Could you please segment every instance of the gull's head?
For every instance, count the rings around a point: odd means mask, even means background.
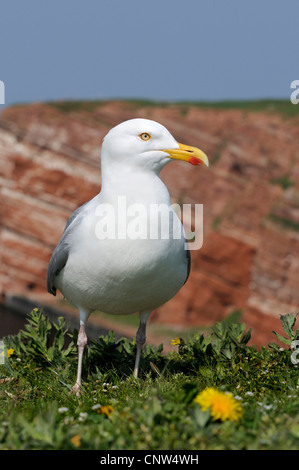
[[[208,167],[208,159],[204,152],[198,148],[185,145],[177,142],[167,129],[162,125],[152,120],[136,118],[124,122],[111,129],[105,137],[103,141],[101,156],[103,162],[107,164],[112,162],[119,165],[125,164],[128,169],[141,168],[153,171],[158,172],[168,163],[173,159],[186,161],[194,165],[204,164]]]

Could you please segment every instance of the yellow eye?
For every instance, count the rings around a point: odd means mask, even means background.
[[[150,140],[151,136],[149,133],[143,132],[145,133],[141,133],[139,136],[141,139],[145,141]]]

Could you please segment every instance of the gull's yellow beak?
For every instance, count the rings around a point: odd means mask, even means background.
[[[208,158],[203,151],[195,147],[189,146],[179,143],[178,142],[179,148],[177,149],[163,149],[163,151],[169,154],[170,158],[175,159],[186,161],[194,165],[205,164],[208,168],[209,164]]]

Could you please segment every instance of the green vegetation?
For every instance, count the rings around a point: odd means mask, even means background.
[[[270,180],[270,183],[274,185],[278,185],[282,187],[285,190],[294,185],[294,184],[290,179],[289,175],[283,175],[282,177],[276,178]]]
[[[290,100],[280,100],[270,99],[243,101],[234,101],[234,100],[215,102],[195,101],[174,101],[176,102],[155,101],[143,99],[130,99],[126,100],[120,99],[119,101],[122,101],[133,109],[137,109],[143,107],[167,107],[176,106],[181,107],[182,116],[186,115],[190,106],[195,106],[203,108],[224,109],[238,109],[250,112],[273,112],[282,114],[286,117],[295,117],[299,115],[299,106],[292,104]],[[118,101],[118,100],[71,100],[67,101],[58,101],[48,102],[47,104],[64,112],[70,112],[83,111],[92,112],[97,108],[111,101]]]
[[[130,99],[126,100],[122,99],[116,99],[112,100],[78,100],[56,101],[52,101],[45,103],[63,112],[68,113],[80,111],[93,112],[98,108],[110,102],[117,101],[123,102],[129,106],[133,109],[137,109],[141,107],[155,107],[157,106],[162,107],[166,107],[171,104],[166,102],[155,101],[140,99]]]
[[[285,217],[280,216],[273,213],[271,213],[266,217],[272,222],[273,222],[278,225],[285,230],[289,230],[298,231],[299,229],[299,223]]]
[[[230,100],[218,102],[196,102],[192,104],[202,107],[206,107],[220,109],[239,109],[248,111],[261,112],[271,112],[280,113],[284,115],[289,117],[293,117],[298,116],[299,112],[299,106],[292,104],[290,100],[260,99],[262,100],[254,100],[238,101]]]
[[[212,223],[212,227],[214,231],[217,231],[222,221],[222,217],[220,216],[216,216],[213,221]]]
[[[63,112],[68,113],[74,112],[81,111],[93,112],[96,108],[98,108],[106,103],[106,101],[94,100],[69,100],[67,101],[57,101],[49,102],[45,103]]]
[[[143,353],[140,378],[136,381],[132,376],[136,346],[134,340],[122,339],[116,342],[113,333],[89,342],[84,358],[83,393],[79,399],[69,392],[75,380],[77,363],[76,344],[77,332],[67,332],[63,318],[53,325],[39,309],[34,309],[29,316],[25,329],[17,335],[4,338],[4,364],[0,365],[0,449],[146,449],[188,450],[207,449],[297,449],[299,440],[299,401],[298,390],[299,368],[291,359],[291,342],[299,338],[299,329],[295,330],[296,315],[291,314],[280,317],[286,336],[276,334],[273,338],[283,342],[287,349],[281,349],[276,341],[260,349],[247,345],[251,334],[238,320],[237,314],[214,326],[208,335],[198,334],[187,341],[175,338],[176,351],[163,355],[162,345],[157,349],[148,345]],[[195,399],[206,387],[213,387],[220,391],[231,392],[242,408],[242,417],[235,421],[212,421],[208,411],[203,411]]]

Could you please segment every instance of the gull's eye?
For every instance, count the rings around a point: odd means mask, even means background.
[[[149,133],[143,132],[145,133],[142,133],[138,136],[144,141],[150,140],[151,136]]]

